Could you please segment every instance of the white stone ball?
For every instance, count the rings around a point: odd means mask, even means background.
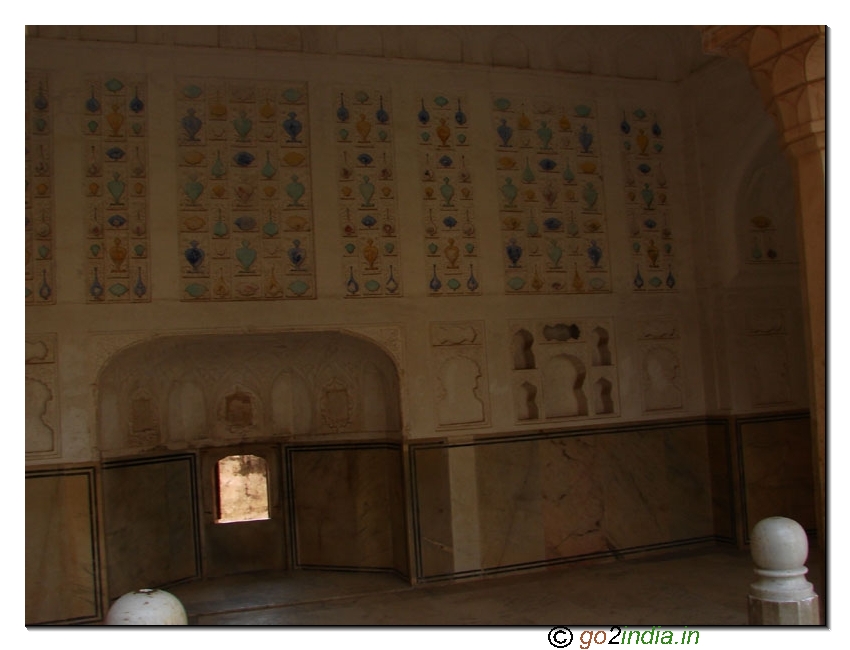
[[[186,612],[180,600],[173,595],[165,591],[157,589],[141,589],[127,593],[116,600],[110,608],[105,621],[106,625],[188,625]]]
[[[786,570],[797,569],[804,566],[808,555],[808,539],[805,531],[801,525],[792,519],[781,517],[769,517],[758,522],[754,527],[751,534],[751,552],[753,560],[757,567],[770,570]]]

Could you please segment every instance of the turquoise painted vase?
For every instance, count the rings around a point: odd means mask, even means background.
[[[454,194],[454,189],[449,183],[449,178],[444,176],[444,184],[441,186],[440,191],[445,201],[443,205],[447,207],[451,207],[451,200]]]
[[[245,111],[240,111],[239,117],[233,120],[233,125],[238,135],[240,140],[245,140],[250,132],[252,128],[253,123],[251,119],[247,117]]]
[[[286,192],[292,200],[290,206],[302,207],[298,200],[305,194],[305,188],[303,184],[299,182],[297,174],[291,177],[292,181],[286,187]]]
[[[647,209],[651,208],[651,205],[654,199],[654,193],[648,184],[644,184],[644,188],[641,192],[641,196],[645,204]]]
[[[507,207],[513,207],[518,191],[516,186],[514,186],[511,178],[507,178],[505,183],[502,187],[501,190],[507,202]]]
[[[195,203],[202,193],[204,189],[204,185],[198,181],[196,177],[192,176],[190,181],[184,184],[184,190],[191,203]]]
[[[553,134],[552,130],[548,127],[547,122],[543,121],[542,120],[540,128],[537,130],[537,134],[540,139],[542,149],[548,149]]]
[[[256,260],[257,252],[250,248],[250,242],[243,240],[241,248],[237,249],[235,253],[236,258],[242,266],[244,271],[248,272]]]
[[[125,183],[119,179],[119,173],[115,172],[113,175],[113,179],[107,183],[107,188],[114,200],[115,204],[121,204],[121,196],[123,195],[125,187]]]
[[[598,193],[595,189],[592,183],[588,182],[583,190],[582,195],[588,210],[592,210],[598,198]]]
[[[371,200],[375,191],[375,186],[370,181],[368,176],[363,176],[363,182],[359,186],[359,190],[363,199],[362,207],[371,207],[372,205]]]

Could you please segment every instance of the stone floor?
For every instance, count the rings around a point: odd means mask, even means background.
[[[592,625],[738,626],[747,624],[747,591],[753,577],[750,553],[726,548],[713,548],[641,559],[614,560],[605,563],[564,565],[547,570],[446,583],[433,583],[413,587],[393,575],[349,572],[309,571],[241,575],[177,585],[167,589],[183,601],[191,625],[304,625],[308,626],[353,625],[511,625],[555,625],[569,621]],[[809,560],[809,577],[821,599],[821,616],[825,610],[822,560],[813,554]]]

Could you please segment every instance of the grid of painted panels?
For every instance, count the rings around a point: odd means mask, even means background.
[[[149,274],[147,128],[147,86],[144,76],[118,75],[87,78],[84,89],[86,95],[79,106],[84,137],[82,168],[85,203],[86,259],[85,289],[87,303],[109,303],[148,302],[151,298]]]
[[[25,112],[26,133],[25,166],[26,193],[25,198],[25,284],[26,304],[55,304],[54,229],[52,119],[52,108],[49,96],[48,75],[38,71],[26,71],[25,78],[26,107]]]
[[[315,266],[310,162],[310,130],[306,82],[251,82],[216,79],[185,78],[176,80],[179,250],[181,270],[181,300],[195,301],[276,300],[315,297]]]
[[[470,146],[469,122],[465,97],[438,93],[426,93],[419,100],[420,107],[415,117],[420,147],[419,164],[426,259],[429,265],[428,293],[433,296],[444,295],[480,295],[477,264],[478,256],[472,179],[465,159]]]
[[[637,292],[670,291],[675,289],[677,282],[674,265],[673,206],[664,169],[665,155],[664,131],[655,112],[650,113],[639,107],[624,110],[619,128],[625,184],[625,198],[632,256],[632,289]]]
[[[398,247],[399,222],[396,197],[395,166],[392,146],[394,117],[388,92],[371,89],[347,88],[337,90],[332,111],[335,127],[339,219],[342,242],[342,283],[346,297],[402,296],[403,288]]]
[[[595,106],[591,103],[557,101],[498,95],[493,97],[492,133],[496,147],[496,169],[506,293],[594,293],[611,291],[604,197],[602,160],[599,149]]]

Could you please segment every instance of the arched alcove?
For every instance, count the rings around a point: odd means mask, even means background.
[[[401,438],[401,422],[398,373],[391,358],[373,342],[336,331],[250,334],[226,334],[159,337],[117,352],[107,363],[98,377],[98,447],[104,451],[141,451],[160,446],[182,448],[238,437],[242,440],[269,440],[297,434],[301,439],[342,432],[356,438]],[[166,404],[167,426],[156,436],[132,435],[141,415],[132,408],[159,408]],[[322,415],[329,403],[322,401],[332,384],[343,390],[351,413],[331,427]],[[162,418],[148,411],[147,419],[159,423]]]

